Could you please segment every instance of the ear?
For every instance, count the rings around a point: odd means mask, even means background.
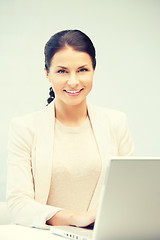
[[[45,74],[48,79],[48,73],[46,69],[47,68],[44,68]]]
[[[50,83],[49,77],[49,74],[46,69],[45,67],[44,69],[46,77]]]

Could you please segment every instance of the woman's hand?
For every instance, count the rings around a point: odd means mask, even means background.
[[[72,225],[79,227],[85,227],[95,222],[96,216],[96,211],[87,211],[85,212],[75,212],[72,217],[73,222],[74,224]]]
[[[47,221],[47,224],[56,226],[61,225],[70,225],[80,227],[85,227],[95,222],[96,214],[96,210],[92,211],[81,212],[77,212],[65,210],[60,210],[62,211],[57,212],[54,216]]]

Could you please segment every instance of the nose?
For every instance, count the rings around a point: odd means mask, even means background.
[[[74,88],[78,86],[79,82],[78,77],[77,78],[76,74],[71,74],[69,77],[68,81],[68,85],[72,88]]]

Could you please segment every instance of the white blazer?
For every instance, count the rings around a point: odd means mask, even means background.
[[[28,226],[44,228],[47,220],[61,209],[46,205],[50,187],[53,156],[54,132],[55,115],[54,108],[54,101],[42,110],[31,114],[16,118],[11,121],[10,130],[8,150],[8,169],[7,192],[7,196],[8,206],[12,221],[15,223]],[[104,177],[105,169],[109,159],[112,156],[132,156],[134,152],[134,146],[128,125],[127,119],[125,114],[118,111],[95,106],[88,104],[88,113],[99,150],[102,163],[102,170],[89,207],[90,210],[96,208],[98,203],[101,187]]]

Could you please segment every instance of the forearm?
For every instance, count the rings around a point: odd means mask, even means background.
[[[96,211],[84,212],[80,212],[64,210],[60,210],[62,211],[57,212],[54,216],[47,221],[47,224],[56,226],[57,225],[69,226],[70,225],[80,227],[88,226],[89,225],[95,221],[96,213]]]
[[[52,217],[47,221],[47,224],[56,226],[59,225],[67,226],[70,225],[76,225],[74,224],[73,223],[73,212],[65,210],[62,210],[58,212]]]

